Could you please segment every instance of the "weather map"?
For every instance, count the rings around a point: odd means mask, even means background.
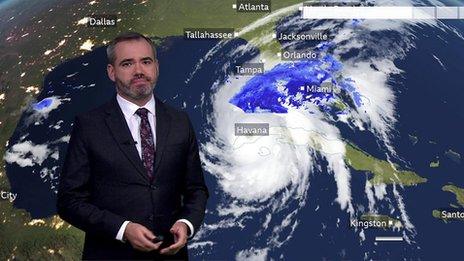
[[[157,44],[160,76],[154,91],[163,101],[187,112],[191,118],[199,140],[202,165],[211,194],[203,226],[189,243],[189,255],[194,260],[310,260],[459,259],[464,213],[463,151],[464,113],[462,83],[464,52],[464,6],[458,1],[373,0],[369,1],[163,1],[38,1],[4,0],[0,3],[0,132],[2,164],[0,171],[0,258],[5,259],[80,259],[84,233],[63,221],[56,214],[56,196],[60,173],[75,116],[95,107],[114,96],[116,90],[106,74],[106,44],[121,31],[136,31],[151,37]],[[337,19],[322,17],[323,10],[334,6],[363,8],[400,7],[397,12],[384,11],[378,20],[363,13]]]

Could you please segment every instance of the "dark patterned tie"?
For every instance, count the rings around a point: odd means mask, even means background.
[[[147,171],[148,176],[152,181],[153,177],[153,172],[155,152],[153,136],[151,128],[149,123],[148,116],[149,111],[145,108],[140,108],[135,112],[141,119],[140,129],[142,160],[143,164]]]

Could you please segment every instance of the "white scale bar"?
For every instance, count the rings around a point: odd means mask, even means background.
[[[391,236],[393,237],[381,236],[377,236],[376,238],[375,236],[375,241],[395,241],[393,242],[403,241],[403,237],[397,237]]]
[[[390,19],[413,20],[436,19],[464,19],[464,6],[458,7],[436,7],[432,6],[426,7],[400,6],[365,7],[361,6],[350,7],[348,6],[333,7],[307,6],[303,6],[302,11],[302,17],[305,19]]]

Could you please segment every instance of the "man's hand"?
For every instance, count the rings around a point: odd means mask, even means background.
[[[151,241],[156,237],[151,231],[142,225],[135,223],[130,222],[126,227],[124,233],[124,238],[128,240],[132,246],[134,248],[138,250],[146,252],[159,249],[159,248],[162,243],[163,242],[159,242],[155,244]]]
[[[187,237],[188,230],[187,226],[185,223],[181,222],[176,222],[172,227],[170,230],[174,237],[174,244],[173,244],[168,247],[161,249],[160,253],[162,254],[169,255],[173,255],[177,253],[180,249],[186,245],[188,236]]]

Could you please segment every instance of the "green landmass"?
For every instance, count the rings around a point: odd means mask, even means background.
[[[451,207],[458,209],[460,208],[464,208],[464,188],[461,188],[457,186],[450,184],[442,187],[442,191],[450,192],[454,194],[456,197],[456,201],[459,206],[458,206],[454,204],[450,204]],[[442,219],[445,223],[449,222],[447,218],[442,217],[441,212],[440,210],[433,210],[432,212],[432,216],[438,219]],[[464,219],[459,219],[459,221],[464,221]],[[455,220],[457,219],[452,219]]]
[[[401,228],[402,226],[402,224],[400,220],[393,218],[387,215],[376,214],[372,213],[366,213],[362,215],[360,219],[364,221],[376,221],[385,222],[388,224],[388,228],[394,227],[397,228]]]
[[[448,217],[445,215],[453,215],[449,213],[444,214],[445,216],[442,215],[442,211],[440,210],[436,210],[436,209],[432,211],[432,215],[433,217],[441,220],[445,223],[447,223],[451,221],[464,221],[464,219],[460,218]]]
[[[431,161],[429,165],[431,169],[432,168],[436,168],[439,167],[440,163],[438,156],[436,160],[437,161]]]
[[[455,194],[457,202],[461,207],[464,207],[464,188],[461,188],[454,185],[446,185],[442,187],[443,192],[444,191],[450,192],[454,194]]]
[[[134,26],[140,26],[140,30],[146,30],[155,35],[161,37],[176,35],[183,35],[183,28],[202,27],[236,28],[240,29],[248,25],[262,17],[269,15],[269,13],[239,13],[232,9],[232,5],[235,1],[196,0],[194,1],[180,1],[158,0],[156,1],[148,1],[146,8],[154,11],[141,13],[141,20]],[[296,4],[305,2],[300,0],[273,0],[271,4],[273,11]]]
[[[439,219],[446,223],[450,222],[445,218],[444,219],[441,215],[441,211],[439,210],[433,210],[432,212],[432,216],[435,218]]]
[[[340,111],[342,111],[346,109],[347,107],[347,105],[345,103],[338,99],[336,99],[332,104],[333,107]]]
[[[398,166],[394,165],[393,166],[387,161],[378,159],[370,155],[351,143],[347,142],[345,146],[346,150],[345,160],[349,166],[358,171],[366,171],[374,176],[369,181],[373,184],[401,184],[405,186],[410,186],[425,182],[428,180],[420,176],[414,172],[405,170],[398,170]]]
[[[71,226],[60,219],[56,216],[44,219],[32,219],[26,211],[7,207],[5,203],[1,203],[0,208],[0,215],[4,222],[0,224],[0,233],[2,237],[0,249],[0,260],[77,260],[81,257],[84,238],[83,232]]]

